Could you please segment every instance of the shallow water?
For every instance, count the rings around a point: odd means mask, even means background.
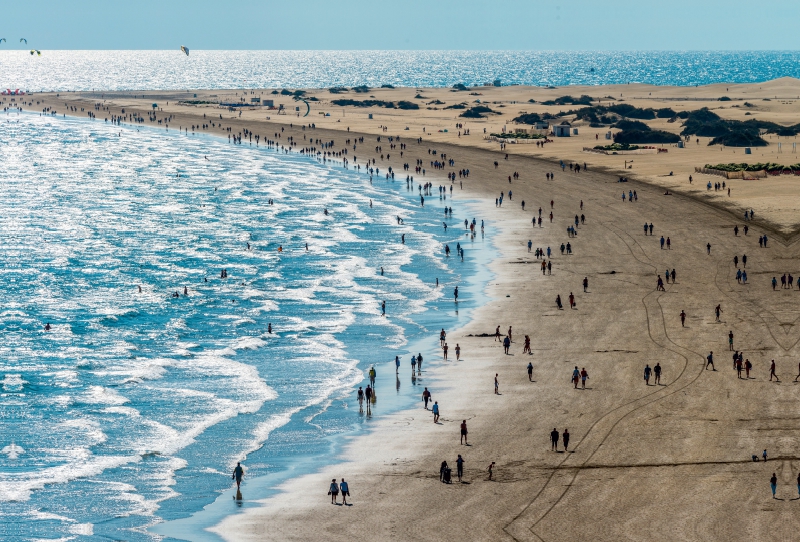
[[[504,84],[548,86],[642,83],[687,86],[724,82],[761,82],[785,76],[800,77],[800,51],[393,51],[211,51],[193,50],[188,58],[178,49],[171,51],[43,51],[41,56],[32,56],[26,51],[0,51],[0,87],[33,91],[98,90],[102,91],[159,89],[164,90],[252,88],[326,88],[336,86],[379,85],[444,87],[459,83],[478,85],[499,80]]]
[[[453,311],[452,288],[477,272],[481,239],[468,240],[462,228],[466,206],[429,197],[423,209],[404,181],[369,180],[367,176],[303,156],[159,130],[17,113],[0,116],[0,155],[4,176],[4,196],[0,201],[4,286],[0,295],[0,536],[7,538],[149,540],[148,525],[193,514],[231,488],[230,472],[237,461],[247,458],[248,480],[287,471],[299,458],[312,458],[330,449],[332,438],[368,424],[352,396],[370,364],[378,364],[380,392],[401,398],[420,382],[394,378],[392,358],[420,339],[436,333],[427,326],[455,327],[460,317]],[[443,258],[443,242],[465,244],[465,262]],[[455,207],[446,236],[442,226],[444,204]],[[377,409],[401,405],[402,399],[376,404]],[[388,319],[380,316],[380,301],[387,301]],[[461,297],[464,308],[472,303],[468,289]]]

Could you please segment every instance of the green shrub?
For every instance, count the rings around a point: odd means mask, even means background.
[[[455,90],[460,91],[467,91],[470,89],[462,83],[456,83],[458,84],[454,84],[452,88]]]
[[[494,137],[500,138],[511,139],[544,139],[546,136],[539,134],[532,134],[518,133],[491,133],[490,135]]]
[[[727,163],[723,164],[715,164],[717,165],[706,164],[704,168],[730,172],[744,171],[748,172],[765,170],[768,171],[781,171],[787,169],[799,169],[797,164],[788,167],[775,163],[757,163],[753,164],[741,163]]]
[[[448,106],[443,109],[466,109],[467,105],[462,103],[460,104],[456,104],[449,106]]]
[[[338,87],[332,87],[328,89],[330,93],[335,94],[343,93],[348,91],[349,90],[345,87],[340,86]]]
[[[719,98],[718,101],[731,101],[731,98],[730,98],[726,96],[723,96]]]
[[[657,110],[656,111],[656,117],[659,118],[672,118],[676,116],[676,112],[673,109],[669,108],[662,108]]]
[[[399,101],[397,105],[398,108],[404,110],[415,110],[419,109],[419,105],[415,103],[408,101]]]
[[[613,151],[638,150],[640,147],[637,145],[615,143],[613,144],[603,146],[599,145],[594,147],[594,149],[598,150]]]
[[[356,92],[357,93],[368,93],[371,89],[365,85],[361,85],[361,86],[352,87],[352,90]]]
[[[394,89],[395,87],[393,85],[389,84],[384,84],[379,88]]]

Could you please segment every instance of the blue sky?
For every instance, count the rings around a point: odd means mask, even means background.
[[[764,3],[739,0],[669,0],[661,3],[648,0],[602,2],[598,0],[400,0],[256,1],[232,2],[201,0],[138,0],[134,1],[88,0],[18,2],[5,2],[0,13],[0,37],[8,38],[0,49],[20,49],[19,37],[28,38],[28,49],[174,49],[182,43],[194,49],[317,49],[586,50],[800,50],[800,33],[795,28],[800,19],[800,0],[772,0]]]

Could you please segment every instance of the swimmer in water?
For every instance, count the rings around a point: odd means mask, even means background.
[[[328,215],[329,214],[327,209],[324,209],[324,213],[327,217]]]
[[[185,285],[184,290],[184,296],[188,296],[188,289]]]
[[[267,330],[269,334],[272,334],[272,328],[271,323],[268,323],[268,330]]]
[[[48,323],[46,323],[44,330],[47,331],[51,330],[51,325]]]
[[[142,293],[142,288],[139,284],[138,286],[138,292],[141,293]]]
[[[307,252],[309,250],[308,245],[308,243],[305,243],[305,248]]]
[[[251,248],[249,242],[247,242],[247,250],[251,250]]]
[[[282,252],[283,248],[282,250],[282,246],[281,244],[278,248],[278,252]]]

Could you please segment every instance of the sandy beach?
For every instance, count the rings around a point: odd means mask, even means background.
[[[363,165],[368,157],[383,173],[391,165],[399,179],[412,174],[415,181],[450,186],[445,174],[469,168],[470,176],[453,181],[455,198],[478,200],[499,256],[490,266],[494,276],[486,291],[490,300],[463,329],[449,330],[450,360],[426,369],[423,380],[442,409],[439,425],[423,407],[376,417],[368,434],[352,440],[334,464],[281,485],[281,494],[226,520],[212,530],[227,540],[421,540],[553,540],[565,538],[611,540],[791,539],[799,523],[795,509],[798,496],[797,409],[798,290],[774,288],[769,281],[786,273],[798,276],[798,198],[793,174],[756,180],[725,179],[727,190],[707,190],[706,183],[724,179],[695,172],[696,167],[725,162],[800,162],[792,149],[797,137],[764,136],[770,144],[745,157],[742,147],[709,146],[704,136],[654,154],[610,155],[583,151],[603,141],[608,128],[573,122],[579,132],[544,145],[507,144],[504,150],[483,135],[514,129],[513,118],[523,113],[555,113],[580,106],[540,104],[566,95],[619,98],[640,108],[711,109],[725,119],[757,118],[788,125],[800,122],[800,80],[783,79],[761,84],[715,85],[694,88],[633,85],[558,88],[478,87],[463,92],[452,89],[373,89],[361,94],[306,89],[310,114],[304,102],[266,90],[169,93],[75,93],[4,97],[3,105],[82,117],[141,114],[149,126],[148,111],[160,119],[172,116],[168,128],[225,135],[246,129],[283,147],[294,136],[295,149],[314,146],[313,140],[335,141],[331,160]],[[205,101],[235,101],[256,96],[285,105],[286,115],[259,106],[234,112]],[[411,101],[421,107],[415,110],[334,106],[331,99]],[[352,507],[332,506],[326,494],[329,480],[345,476],[350,485]],[[479,99],[498,112],[484,119],[463,118],[448,106]],[[465,459],[464,483],[442,484],[438,472],[443,459],[454,467],[458,453]],[[733,332],[733,347],[754,365],[748,379],[736,377],[728,335]],[[550,434],[554,427],[571,435],[569,451],[551,451]],[[544,275],[532,248],[552,249],[552,272]],[[657,364],[664,369],[660,385],[645,384],[642,371]],[[737,281],[733,257],[747,254],[747,284]],[[575,389],[570,381],[574,366],[589,372],[586,389]],[[509,356],[493,336],[498,325],[503,333],[514,327]],[[658,118],[647,124],[678,134],[681,124]],[[438,171],[429,165],[443,153],[456,164]],[[469,424],[469,446],[459,444],[459,424]],[[657,279],[674,268],[677,277],[657,290]],[[579,174],[560,167],[559,162],[587,165]],[[768,481],[774,471],[778,479],[777,499],[773,499]],[[780,382],[770,381],[769,366],[774,358]],[[531,355],[522,353],[524,335],[531,335]],[[572,238],[566,228],[585,215]],[[407,147],[390,149],[389,135]],[[753,209],[754,220],[743,222],[744,210]],[[458,362],[452,349],[457,342],[463,350]],[[542,227],[531,223],[541,207]],[[364,137],[355,150],[344,142]],[[493,480],[488,480],[487,466],[495,461]],[[653,224],[652,236],[643,234],[644,223]],[[560,244],[571,243],[572,254],[562,253]],[[388,357],[381,376],[391,378]],[[768,461],[751,461],[767,449]],[[413,172],[420,159],[426,175]],[[533,363],[533,382],[529,381],[526,366]],[[766,248],[758,246],[763,234],[770,239]],[[636,190],[635,202],[620,196]],[[715,370],[705,364],[712,350]],[[499,394],[494,394],[494,374],[499,378]],[[494,202],[504,192],[502,207]]]

